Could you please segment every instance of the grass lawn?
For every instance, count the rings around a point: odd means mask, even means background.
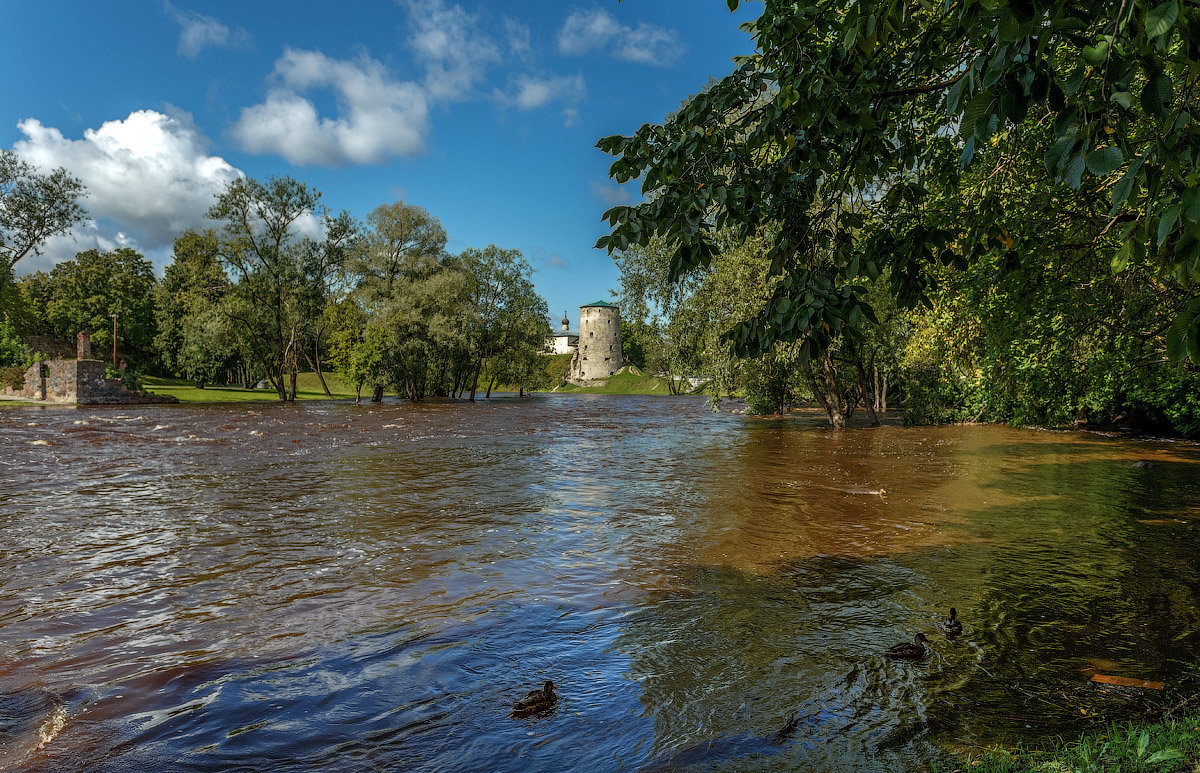
[[[18,399],[0,399],[0,409],[7,407],[23,407],[38,406],[42,405],[41,403],[31,402]]]
[[[237,387],[210,385],[203,389],[198,389],[192,381],[147,376],[142,379],[145,390],[158,394],[175,396],[182,402],[277,402],[278,398],[274,390],[248,390]],[[328,399],[321,388],[316,373],[300,373],[297,380],[297,400],[321,400]],[[325,378],[334,399],[354,398],[355,394],[352,388],[346,385],[338,375],[326,373]]]
[[[564,383],[571,355],[556,355],[547,359],[547,371],[553,382],[561,385],[553,391],[564,393],[652,395],[670,395],[669,386],[666,379],[633,372],[628,368],[622,370],[600,387],[581,387]],[[211,384],[200,390],[189,380],[145,376],[142,380],[144,389],[155,394],[175,396],[182,402],[277,402],[278,398],[273,390],[248,390],[236,387]],[[315,373],[300,373],[297,382],[297,400],[322,400],[326,398]],[[334,399],[353,399],[355,395],[353,388],[345,383],[337,373],[326,373],[325,378]],[[518,391],[514,386],[497,385],[494,391]],[[486,384],[480,384],[480,395],[486,390]]]

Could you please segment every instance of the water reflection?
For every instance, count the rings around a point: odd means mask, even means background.
[[[67,716],[60,733],[23,763],[33,770],[325,770],[622,770],[920,770],[952,745],[996,742],[1018,733],[1072,731],[1088,724],[1099,699],[1085,681],[1095,671],[1185,684],[1200,641],[1196,525],[1200,520],[1199,453],[1189,444],[978,427],[830,432],[805,419],[767,422],[711,413],[701,400],[559,396],[478,404],[158,407],[133,415],[56,409],[0,413],[0,644],[0,693],[46,690],[61,697]],[[562,702],[554,715],[526,722],[506,717],[512,701],[548,678],[558,683]],[[881,651],[920,630],[931,635],[931,654],[921,664],[887,662]],[[953,605],[967,628],[955,642],[935,631]],[[781,743],[769,742],[791,717],[795,727]],[[1124,701],[1105,706],[1120,714],[1139,710]]]

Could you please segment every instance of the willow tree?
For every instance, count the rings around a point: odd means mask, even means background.
[[[1193,3],[1134,0],[1095,3],[1039,1],[908,3],[891,0],[796,2],[766,0],[761,17],[743,27],[754,38],[756,53],[738,60],[734,71],[688,102],[665,123],[600,140],[597,147],[616,156],[609,172],[617,182],[640,180],[645,200],[638,205],[614,207],[604,214],[612,229],[596,245],[614,252],[662,237],[671,245],[670,272],[676,278],[715,259],[718,235],[731,231],[747,239],[769,227],[772,293],[756,314],[730,331],[731,344],[743,356],[765,352],[777,341],[796,341],[804,358],[818,357],[843,335],[855,341],[875,315],[864,281],[886,276],[896,299],[907,309],[928,301],[940,273],[1014,250],[1011,237],[996,217],[936,221],[926,216],[932,200],[956,190],[963,167],[982,175],[1001,171],[1006,156],[986,151],[1008,131],[1027,124],[1046,128],[1028,150],[1059,197],[1100,210],[1111,238],[1096,242],[1112,271],[1135,265],[1181,292],[1165,341],[1171,356],[1200,362],[1200,128],[1194,116],[1200,74],[1200,7]],[[929,146],[949,145],[957,164],[929,164]]]

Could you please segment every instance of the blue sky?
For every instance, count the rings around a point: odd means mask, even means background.
[[[565,308],[576,323],[578,306],[605,296],[618,282],[613,261],[591,246],[605,230],[599,215],[609,206],[636,198],[637,189],[620,189],[607,179],[608,157],[593,148],[599,136],[631,133],[644,122],[659,122],[689,94],[732,70],[731,57],[752,51],[751,41],[736,25],[761,10],[756,4],[730,15],[723,0],[597,0],[593,2],[404,0],[348,3],[170,0],[42,0],[5,5],[6,42],[0,49],[5,77],[0,89],[0,144],[45,167],[64,166],[86,182],[92,222],[18,265],[19,272],[43,269],[88,247],[136,246],[162,269],[173,236],[187,227],[204,227],[203,211],[231,176],[291,175],[320,189],[328,206],[362,218],[378,204],[400,200],[427,208],[448,229],[451,251],[493,243],[522,250],[536,270],[535,281],[556,320]]]

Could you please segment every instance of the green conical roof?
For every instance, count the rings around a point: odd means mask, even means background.
[[[583,304],[580,308],[591,307],[595,307],[618,308],[613,304],[609,303],[602,300],[600,300],[587,304]]]

